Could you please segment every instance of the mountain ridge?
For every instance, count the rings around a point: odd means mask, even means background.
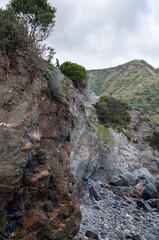
[[[138,107],[151,117],[157,123],[159,123],[159,110],[158,106],[159,98],[159,69],[152,66],[143,60],[133,60],[123,64],[116,67],[94,70],[87,70],[88,86],[99,96],[104,94],[113,96],[127,102],[132,106]]]

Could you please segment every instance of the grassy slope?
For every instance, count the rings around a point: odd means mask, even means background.
[[[91,89],[98,95],[107,94],[111,95],[119,99],[121,99],[127,102],[131,105],[141,108],[145,113],[151,116],[153,120],[159,123],[159,73],[158,69],[155,69],[144,61],[142,60],[135,60],[125,64],[112,68],[97,70],[91,70],[87,71],[88,80],[88,84]]]

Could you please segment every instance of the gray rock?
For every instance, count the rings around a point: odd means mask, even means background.
[[[89,189],[90,198],[93,199],[93,198],[97,201],[101,200],[101,198],[100,194],[94,186],[90,186]]]
[[[156,189],[154,185],[150,180],[146,180],[144,186],[144,190],[142,196],[142,198],[146,200],[154,198],[157,198],[157,193]]]

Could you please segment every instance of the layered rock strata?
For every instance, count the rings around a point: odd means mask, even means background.
[[[74,178],[70,171],[70,139],[71,121],[66,107],[59,99],[46,80],[42,75],[42,73],[35,70],[29,70],[22,59],[14,58],[12,56],[8,59],[1,53],[0,78],[0,132],[1,136],[0,141],[0,239],[10,239],[37,240],[51,239],[61,240],[73,239],[73,236],[77,234],[81,219],[80,211],[77,199],[73,193]]]

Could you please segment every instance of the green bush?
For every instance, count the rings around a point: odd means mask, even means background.
[[[150,139],[150,145],[156,149],[159,150],[159,132],[154,131],[153,135]]]
[[[86,105],[82,104],[80,106],[83,111],[84,113],[85,111],[85,106]]]
[[[60,69],[63,74],[72,80],[75,87],[79,89],[84,88],[86,85],[86,81],[85,83],[86,77],[86,69],[82,66],[75,63],[69,62],[71,61],[67,61],[62,64],[61,63]]]
[[[99,100],[94,106],[96,109],[97,115],[99,120],[104,124],[110,124],[115,127],[116,126],[120,125],[124,127],[126,127],[130,122],[131,118],[127,110],[130,109],[129,105],[111,96],[101,96]]]
[[[70,102],[69,102],[65,100],[61,101],[65,104],[68,110],[70,109]]]
[[[77,115],[73,115],[71,116],[72,120],[72,130],[75,130],[78,123],[79,123],[78,116]]]
[[[149,142],[150,146],[152,146],[156,151],[156,149],[159,150],[159,132],[154,131],[152,138],[151,136],[147,136],[143,137],[143,141],[145,142]]]
[[[46,69],[45,74],[46,79],[48,79],[48,80],[52,78],[52,75],[49,69]]]
[[[131,137],[131,133],[129,132],[123,132],[123,134],[127,137],[128,141],[130,141],[132,136]]]

